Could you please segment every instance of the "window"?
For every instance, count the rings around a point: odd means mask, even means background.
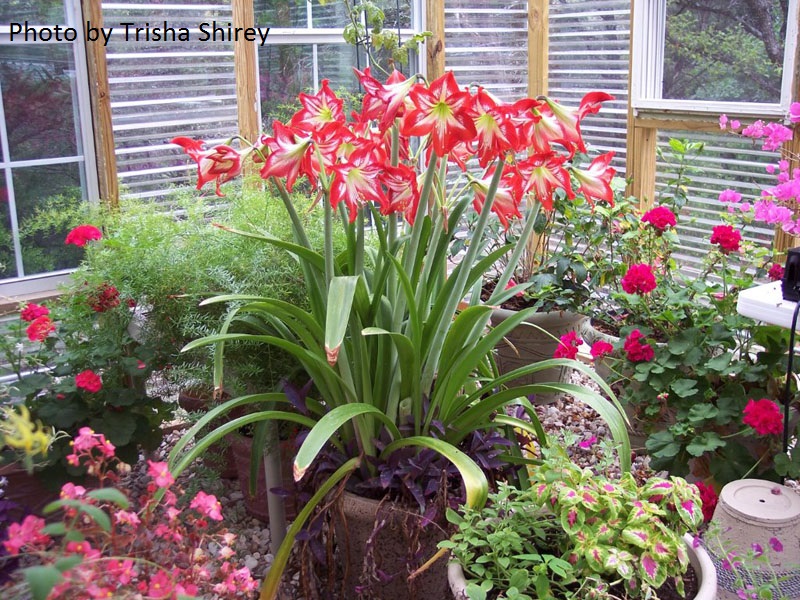
[[[82,254],[79,248],[64,247],[64,239],[82,202],[98,198],[85,58],[79,0],[9,0],[0,8],[0,292],[7,296],[54,288],[54,278],[77,266]],[[56,26],[78,28],[70,42],[52,33]],[[14,25],[27,22],[28,30],[20,33]]]
[[[291,106],[299,92],[316,92],[322,79],[330,79],[330,87],[338,94],[343,91],[357,92],[358,84],[352,70],[354,66],[362,69],[370,64],[363,47],[356,48],[344,41],[343,31],[348,19],[341,2],[330,2],[326,5],[299,0],[254,0],[254,7],[256,26],[270,26],[269,42],[258,50],[259,74],[262,120],[267,128],[276,119],[284,119],[295,111]],[[381,0],[376,2],[385,13],[384,29],[396,30],[402,40],[422,30],[422,0]],[[401,69],[408,75],[420,70],[412,56],[408,68]],[[379,80],[383,79],[379,72],[375,73]]]
[[[792,100],[791,78],[794,71],[798,24],[798,0],[634,0],[634,56],[632,90],[632,102],[635,109],[717,114],[723,112],[742,115],[782,117]]]

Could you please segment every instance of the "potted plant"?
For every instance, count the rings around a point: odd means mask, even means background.
[[[444,458],[458,475],[467,505],[482,506],[488,491],[487,475],[467,453],[479,433],[508,440],[494,452],[520,458],[513,429],[543,435],[527,395],[562,390],[593,406],[606,419],[613,436],[626,449],[624,418],[609,387],[599,382],[611,401],[583,387],[566,384],[533,384],[510,388],[506,384],[517,376],[568,363],[596,378],[589,367],[563,359],[553,359],[500,376],[494,368],[493,349],[502,338],[532,311],[524,311],[488,330],[492,307],[481,303],[476,293],[461,304],[507,247],[481,259],[485,228],[492,217],[513,219],[526,193],[539,194],[539,184],[550,186],[553,168],[560,174],[572,146],[579,143],[577,124],[582,114],[533,99],[505,105],[479,89],[475,94],[459,87],[451,72],[429,84],[394,73],[384,85],[367,73],[357,73],[366,93],[363,110],[348,123],[340,101],[324,82],[317,95],[300,95],[301,108],[287,124],[275,122],[272,134],[241,154],[228,144],[207,149],[199,140],[176,139],[197,162],[201,181],[225,180],[242,169],[243,154],[260,160],[261,175],[277,189],[293,222],[294,242],[287,242],[264,232],[238,232],[294,253],[302,265],[310,310],[264,296],[221,296],[204,304],[238,301],[220,333],[188,344],[189,349],[212,344],[220,354],[231,340],[261,341],[292,353],[312,378],[316,391],[300,410],[270,410],[234,419],[187,450],[195,428],[175,447],[169,463],[179,472],[213,440],[236,428],[259,419],[287,419],[311,429],[293,462],[296,480],[323,463],[332,469],[291,527],[262,589],[262,597],[273,597],[293,540],[313,509],[338,483],[349,476],[349,484],[394,480],[404,467],[387,468],[396,452],[408,452],[410,461],[427,449]],[[316,252],[287,192],[302,174],[319,190],[324,234],[323,252]],[[480,209],[472,244],[448,275],[448,248],[469,205]],[[447,174],[474,153],[491,166],[479,177],[469,176],[466,185]],[[266,393],[236,398],[209,413],[208,420],[233,407],[268,399],[287,407],[288,397]],[[538,131],[540,166],[517,160]],[[340,227],[345,235],[346,249],[338,255],[333,252],[333,231]],[[255,327],[254,333],[230,333],[230,325],[246,321]],[[432,520],[424,498],[417,498],[421,520]],[[539,131],[541,112],[554,129]],[[528,137],[509,134],[520,127],[530,129]],[[559,155],[555,141],[570,148]],[[525,418],[509,414],[512,404]],[[544,156],[564,157],[546,162]]]
[[[709,600],[716,597],[716,572],[709,558],[693,537],[703,518],[698,490],[677,476],[669,479],[651,478],[639,485],[629,472],[617,479],[603,476],[574,464],[563,446],[554,445],[544,449],[542,463],[530,468],[529,487],[522,489],[503,484],[482,510],[465,509],[463,515],[449,510],[448,517],[458,530],[440,546],[449,549],[454,560],[450,568],[451,589],[456,600],[482,600],[495,597],[524,599],[583,598],[590,592],[599,598],[633,598],[664,597],[658,589],[668,584],[683,598],[685,590],[683,576],[690,563],[696,570],[698,587],[696,593],[685,597]]]
[[[621,395],[635,429],[641,432],[644,444],[655,468],[684,476],[690,472],[719,486],[752,473],[766,479],[797,472],[797,465],[780,451],[784,426],[780,404],[785,385],[788,332],[777,327],[762,325],[736,312],[738,291],[749,287],[759,280],[782,277],[782,267],[774,262],[773,252],[754,242],[747,229],[756,221],[781,212],[766,208],[780,192],[768,191],[755,207],[741,202],[741,197],[730,189],[720,195],[719,225],[714,226],[699,274],[682,271],[672,254],[679,241],[674,229],[689,216],[682,214],[692,158],[703,149],[698,144],[672,139],[670,153],[677,175],[657,206],[640,215],[630,213],[621,218],[609,243],[622,268],[604,292],[592,298],[593,317],[618,335],[612,354],[603,358],[603,374],[609,382],[620,381]],[[588,342],[595,337],[584,328],[583,335]]]

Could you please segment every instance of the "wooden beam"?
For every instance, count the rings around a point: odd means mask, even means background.
[[[528,75],[527,88],[529,97],[534,98],[548,93],[549,35],[549,0],[528,0],[528,33],[527,37],[528,49]]]
[[[627,177],[633,178],[628,192],[639,200],[639,207],[644,210],[652,206],[655,196],[656,162],[656,150],[658,130],[653,128],[634,125],[633,132],[633,149],[628,148],[628,156]]]
[[[426,40],[425,49],[426,47],[427,70],[426,74],[429,82],[443,75],[445,71],[445,23],[444,0],[428,0],[426,3],[426,30],[432,33],[431,37]]]
[[[251,143],[256,143],[261,130],[260,115],[260,100],[258,96],[258,67],[255,42],[241,40],[234,43],[234,62],[236,83],[239,135]],[[253,6],[253,0],[232,0],[232,14],[235,27],[251,28],[255,26],[255,20]]]
[[[100,199],[115,208],[119,206],[119,189],[113,129],[107,66],[106,50],[103,44],[86,42],[86,52],[94,137]],[[101,0],[81,0],[81,8],[84,23],[99,28],[103,27]]]

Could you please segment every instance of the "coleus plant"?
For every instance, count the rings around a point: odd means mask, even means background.
[[[601,476],[572,462],[563,446],[554,445],[544,450],[545,461],[530,470],[530,486],[523,490],[503,483],[482,510],[466,509],[463,515],[448,510],[448,519],[458,527],[457,533],[439,546],[449,549],[463,568],[468,581],[467,594],[474,600],[496,595],[521,600],[560,598],[584,598],[589,590],[598,598],[620,597],[619,591],[610,589],[613,584],[622,585],[626,598],[647,598],[669,579],[673,579],[679,592],[683,591],[682,576],[688,566],[688,555],[682,535],[697,530],[703,519],[698,489],[679,477],[649,479],[640,486],[629,472],[616,479]]]
[[[599,92],[588,93],[576,110],[568,109],[546,98],[501,102],[483,88],[460,88],[451,72],[430,83],[395,72],[382,84],[367,72],[355,71],[365,93],[362,110],[347,120],[342,103],[324,80],[316,95],[300,94],[301,109],[286,123],[274,122],[271,134],[239,152],[230,144],[207,148],[201,140],[175,139],[198,164],[199,185],[224,182],[240,173],[244,158],[252,158],[278,192],[294,225],[294,243],[282,241],[266,232],[239,231],[294,254],[303,268],[310,310],[262,296],[219,296],[204,303],[233,303],[221,332],[190,343],[186,349],[215,345],[215,381],[223,386],[224,345],[231,340],[270,344],[293,354],[312,378],[320,399],[306,402],[310,415],[288,410],[262,411],[232,420],[189,448],[188,444],[201,427],[233,407],[265,400],[289,408],[284,394],[265,393],[234,399],[209,412],[174,449],[170,464],[178,473],[217,438],[243,425],[265,419],[288,419],[311,429],[294,461],[295,479],[302,478],[322,449],[330,444],[348,459],[329,477],[295,521],[265,583],[261,597],[273,596],[294,535],[319,498],[354,470],[363,481],[378,475],[380,464],[401,448],[430,449],[451,461],[463,482],[467,505],[477,507],[484,504],[489,489],[484,472],[463,449],[473,431],[499,431],[514,439],[514,427],[546,442],[528,395],[563,391],[591,405],[607,422],[624,458],[630,456],[624,414],[610,389],[586,366],[567,359],[548,360],[499,376],[492,357],[495,346],[532,311],[523,311],[493,328],[488,328],[492,307],[525,287],[507,286],[512,270],[503,271],[496,291],[485,305],[479,299],[480,284],[499,257],[512,252],[512,263],[519,259],[536,219],[528,219],[516,248],[505,246],[484,254],[488,222],[496,217],[505,225],[527,210],[552,210],[555,192],[575,196],[570,175],[574,175],[585,197],[610,200],[608,157],[598,157],[586,171],[571,164],[572,157],[586,149],[580,133],[580,121],[612,96]],[[302,176],[317,190],[324,219],[324,248],[313,248],[288,193]],[[584,387],[564,382],[508,387],[519,376],[555,366],[571,366],[594,378],[611,401]],[[449,264],[449,246],[470,206],[478,213],[470,246],[457,264]],[[343,227],[347,248],[337,256],[333,250],[333,227]],[[526,419],[510,416],[507,405],[522,406]],[[480,172],[471,174],[466,162],[477,162]],[[504,453],[522,459],[518,445]],[[250,328],[246,333],[231,333],[233,326]]]

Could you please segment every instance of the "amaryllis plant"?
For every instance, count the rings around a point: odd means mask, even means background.
[[[492,306],[481,304],[477,291],[487,271],[512,248],[506,246],[484,255],[486,225],[494,218],[505,224],[520,218],[532,204],[549,209],[558,190],[571,194],[571,158],[584,147],[579,126],[584,116],[598,110],[608,94],[588,93],[577,110],[568,109],[546,98],[501,102],[483,88],[463,88],[450,72],[430,83],[393,73],[383,84],[366,71],[356,73],[365,92],[362,109],[348,118],[341,102],[324,80],[316,95],[300,94],[301,109],[285,123],[274,122],[272,132],[238,154],[182,138],[175,139],[196,161],[202,178],[221,182],[252,158],[262,177],[277,189],[294,224],[295,243],[279,241],[265,232],[237,232],[286,249],[297,257],[303,267],[310,311],[264,297],[222,296],[205,303],[235,302],[223,331],[189,344],[188,348],[216,344],[217,384],[221,386],[224,343],[238,339],[271,344],[293,354],[312,378],[319,401],[307,402],[308,415],[278,409],[232,420],[187,453],[185,442],[177,446],[170,463],[180,472],[214,438],[256,419],[285,417],[312,428],[294,461],[295,478],[302,478],[322,449],[330,444],[350,458],[319,492],[323,493],[351,470],[364,480],[377,475],[377,465],[398,449],[408,446],[433,449],[451,461],[461,474],[467,505],[482,506],[487,496],[487,479],[476,463],[460,449],[474,431],[488,429],[504,432],[514,440],[513,428],[544,436],[527,395],[560,390],[592,405],[607,421],[625,460],[628,456],[624,419],[614,398],[610,403],[594,392],[572,384],[536,384],[509,389],[507,383],[520,375],[565,364],[594,375],[585,367],[567,359],[552,359],[499,377],[493,361],[493,347],[530,313],[523,311],[491,330],[488,326]],[[324,213],[324,248],[313,248],[288,195],[301,177],[309,182]],[[478,214],[469,247],[459,261],[450,262],[447,249],[471,209]],[[588,196],[603,193],[605,174],[596,164],[580,174],[580,185]],[[229,408],[268,397],[288,406],[282,394],[258,394],[230,401],[208,415],[188,436]],[[333,253],[333,228],[342,227],[348,242],[345,252]],[[527,419],[511,417],[504,408],[512,403],[522,407]],[[275,561],[277,572],[287,556],[291,535]],[[491,303],[518,291],[500,286]],[[250,327],[251,333],[228,333],[233,324]],[[310,510],[308,506],[292,527],[296,529]],[[531,234],[532,219],[522,236]]]

